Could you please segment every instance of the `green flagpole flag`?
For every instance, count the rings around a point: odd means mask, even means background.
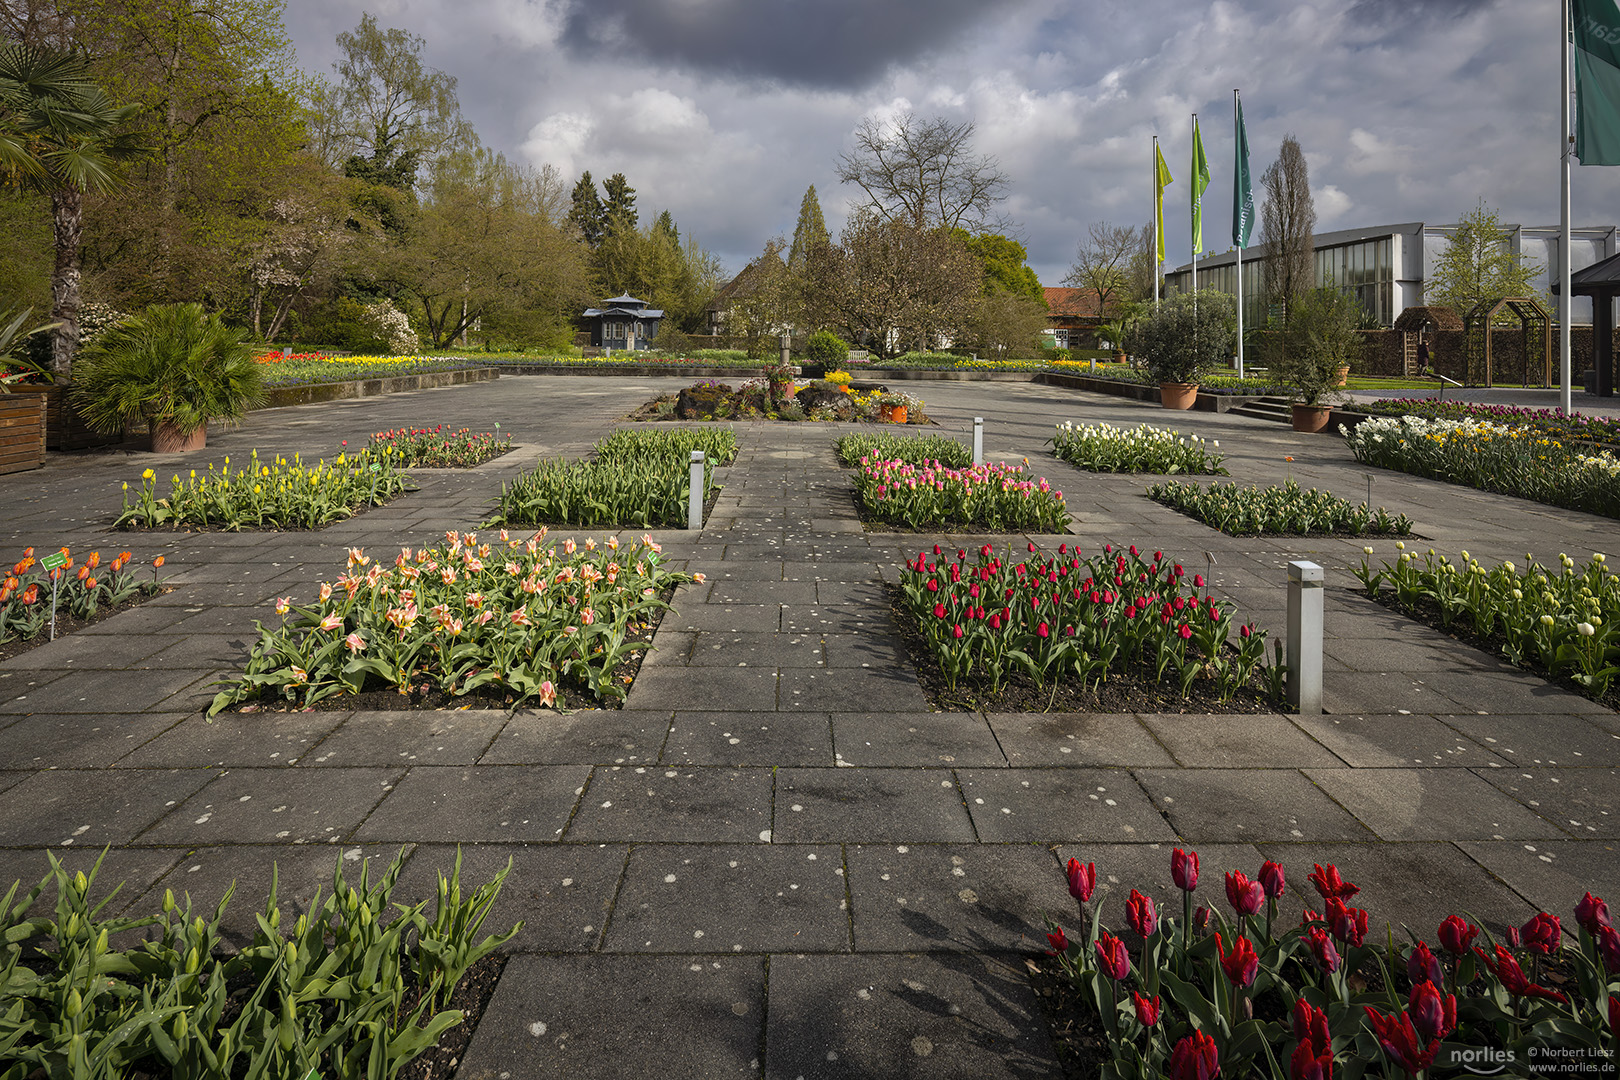
[[[1236,121],[1232,242],[1240,251],[1246,247],[1252,229],[1254,210],[1249,161],[1249,148],[1241,103],[1239,99],[1236,104]]]
[[[1165,234],[1163,208],[1164,190],[1173,180],[1161,151],[1155,142],[1155,203],[1156,225],[1156,258],[1159,263],[1163,263],[1165,259]]]
[[[1575,50],[1575,82],[1577,115],[1575,153],[1582,165],[1620,165],[1620,11],[1615,0],[1572,0],[1571,9]]]
[[[1201,138],[1198,123],[1195,117],[1193,136],[1191,206],[1192,222],[1192,251],[1195,255],[1203,251],[1201,208],[1201,198],[1210,181],[1210,171]]]

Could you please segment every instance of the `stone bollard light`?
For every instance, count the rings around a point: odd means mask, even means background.
[[[705,459],[704,452],[700,450],[693,450],[690,457],[690,485],[688,511],[688,529],[694,531],[701,530],[703,519]]]
[[[1285,650],[1285,662],[1288,668],[1287,699],[1302,715],[1321,715],[1323,699],[1323,624],[1325,571],[1320,565],[1307,561],[1290,561],[1288,567],[1287,623]]]
[[[982,417],[974,417],[973,424],[972,459],[974,465],[980,465],[984,463],[983,444],[984,421]]]

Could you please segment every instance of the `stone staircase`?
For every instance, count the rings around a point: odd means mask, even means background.
[[[1231,414],[1243,415],[1280,423],[1292,424],[1291,403],[1288,398],[1280,396],[1265,396],[1253,400],[1230,410]]]

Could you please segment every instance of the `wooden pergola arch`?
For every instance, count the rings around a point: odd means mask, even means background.
[[[1540,351],[1539,380],[1542,387],[1550,386],[1551,375],[1552,319],[1540,302],[1531,297],[1509,297],[1478,301],[1463,318],[1467,359],[1467,384],[1472,385],[1493,386],[1495,372],[1490,328],[1500,312],[1506,309],[1519,320],[1524,346],[1524,365],[1520,378],[1524,385],[1530,385],[1534,355],[1531,343],[1539,336]]]

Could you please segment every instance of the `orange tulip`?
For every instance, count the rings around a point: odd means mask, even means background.
[[[97,582],[95,578],[91,577],[86,579],[84,583],[87,590],[94,590],[97,586]]]
[[[87,565],[80,566],[76,575],[77,579],[82,582],[88,579],[90,572],[90,567]]]
[[[164,565],[165,559],[164,555],[159,555],[154,559],[153,564],[154,569],[160,568]]]
[[[86,560],[86,564],[89,568],[93,569],[99,566],[101,557],[99,551],[91,553]]]
[[[37,602],[39,594],[39,587],[37,583],[29,585],[23,594],[22,601],[25,606],[30,606]]]

